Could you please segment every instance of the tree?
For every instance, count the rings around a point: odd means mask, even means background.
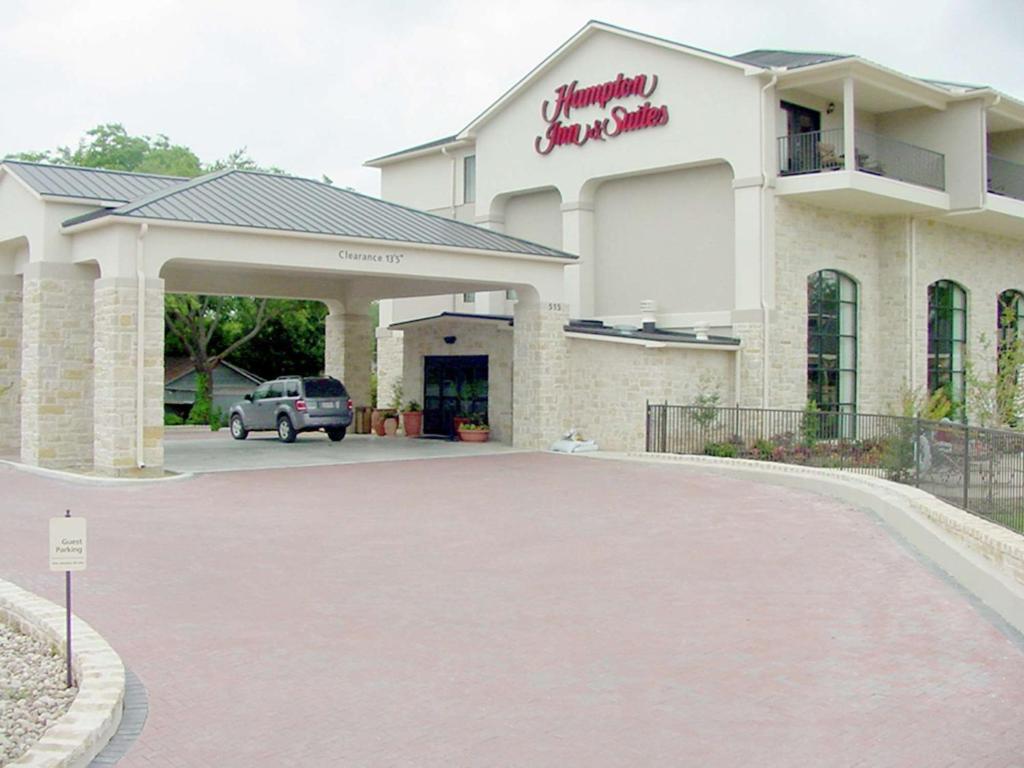
[[[165,297],[165,323],[167,331],[175,337],[187,351],[197,373],[197,389],[195,407],[208,409],[211,400],[213,371],[222,361],[257,335],[268,320],[282,309],[266,299],[255,301],[231,297],[220,297],[171,294]],[[234,336],[233,340],[225,341],[225,335]],[[219,332],[220,344],[213,343]]]

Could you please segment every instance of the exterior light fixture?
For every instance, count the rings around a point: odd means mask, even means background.
[[[450,345],[455,344],[457,340],[457,336],[445,336],[443,340],[446,344]]]
[[[835,103],[833,102],[829,102],[826,109],[826,114],[832,114],[835,110]]]

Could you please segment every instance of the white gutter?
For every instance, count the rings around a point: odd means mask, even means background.
[[[148,231],[148,223],[142,223],[137,238],[136,258],[137,276],[137,318],[136,331],[137,337],[136,354],[137,358],[136,375],[136,462],[138,469],[145,468],[144,451],[144,397],[145,347],[146,279],[144,265],[144,240]]]
[[[916,290],[916,222],[913,216],[909,216],[907,232],[908,266],[908,286],[909,336],[908,344],[909,364],[909,386],[911,393],[916,393],[917,386],[916,381],[916,369],[914,352],[916,347],[916,308],[915,304]]]
[[[451,158],[451,218],[456,220],[456,179],[457,169],[455,156],[448,152],[448,146],[442,146],[441,151],[442,155]]]
[[[762,408],[768,408],[769,378],[769,312],[767,294],[767,272],[766,268],[768,231],[767,220],[768,205],[767,201],[769,172],[767,163],[768,155],[764,128],[765,112],[765,97],[769,89],[775,86],[778,80],[778,73],[773,71],[772,78],[761,90],[759,109],[759,133],[761,144],[761,153],[763,182],[761,192],[761,234],[759,246],[760,254],[760,304],[762,316],[762,385],[761,404]]]

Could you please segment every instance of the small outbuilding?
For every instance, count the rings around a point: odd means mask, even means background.
[[[197,387],[197,373],[189,357],[170,357],[165,359],[164,367],[165,373],[164,402],[165,411],[186,418],[195,402]],[[213,371],[212,380],[212,404],[226,413],[231,406],[264,381],[260,376],[223,360]]]

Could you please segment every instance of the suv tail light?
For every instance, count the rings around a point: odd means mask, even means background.
[[[295,400],[295,409],[300,412],[304,412],[307,411],[307,406],[306,402],[302,399]]]
[[[347,409],[352,411],[353,407],[353,402],[351,398],[350,397],[347,401]]]

